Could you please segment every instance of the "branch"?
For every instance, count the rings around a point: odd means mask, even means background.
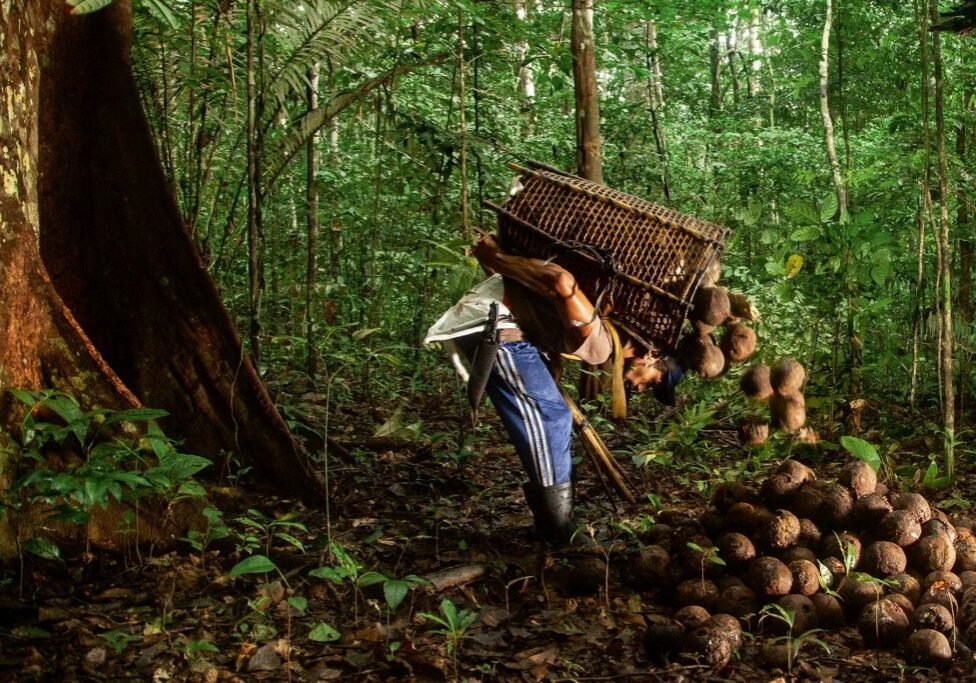
[[[270,191],[283,171],[297,152],[304,148],[310,138],[331,119],[378,87],[418,68],[438,63],[448,57],[447,53],[441,53],[421,61],[399,65],[376,77],[366,80],[354,89],[335,96],[326,105],[307,112],[286,135],[282,143],[283,150],[274,156],[278,159],[277,164],[268,174],[268,180],[264,192]]]

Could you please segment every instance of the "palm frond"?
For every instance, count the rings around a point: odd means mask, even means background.
[[[300,4],[281,3],[269,20],[269,37],[280,43],[282,59],[270,75],[268,86],[281,104],[289,93],[302,93],[307,85],[307,72],[318,63],[329,59],[334,65],[348,60],[369,38],[379,32],[382,27],[380,10],[390,5],[385,1],[365,3],[358,0],[308,0]]]

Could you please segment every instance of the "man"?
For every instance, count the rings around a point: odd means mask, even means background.
[[[561,353],[595,365],[608,360],[614,349],[609,330],[570,272],[555,263],[505,253],[491,236],[485,236],[472,250],[489,277],[470,291],[429,329],[424,344],[439,342],[448,347],[463,377],[468,369],[458,362],[461,355],[469,364],[475,356],[485,325],[493,310],[497,313],[498,345],[486,389],[514,445],[529,480],[523,487],[539,535],[545,543],[560,546],[570,542],[574,532],[570,445],[573,419],[556,383]],[[673,403],[673,389],[684,373],[671,359],[660,359],[630,339],[622,336],[621,352],[625,359],[623,380],[629,390],[641,392],[650,387],[665,402]]]

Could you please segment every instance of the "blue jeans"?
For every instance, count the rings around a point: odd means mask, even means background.
[[[572,466],[570,448],[573,423],[571,413],[537,348],[527,341],[501,343],[487,388],[487,392],[500,417],[517,452],[529,479],[538,486],[552,486],[570,481]]]

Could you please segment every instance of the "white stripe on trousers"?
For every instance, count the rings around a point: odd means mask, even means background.
[[[504,348],[499,348],[499,368],[514,397],[526,429],[531,454],[537,466],[537,472],[541,486],[552,486],[554,482],[550,452],[545,430],[545,424],[535,399],[528,394],[511,351]]]

